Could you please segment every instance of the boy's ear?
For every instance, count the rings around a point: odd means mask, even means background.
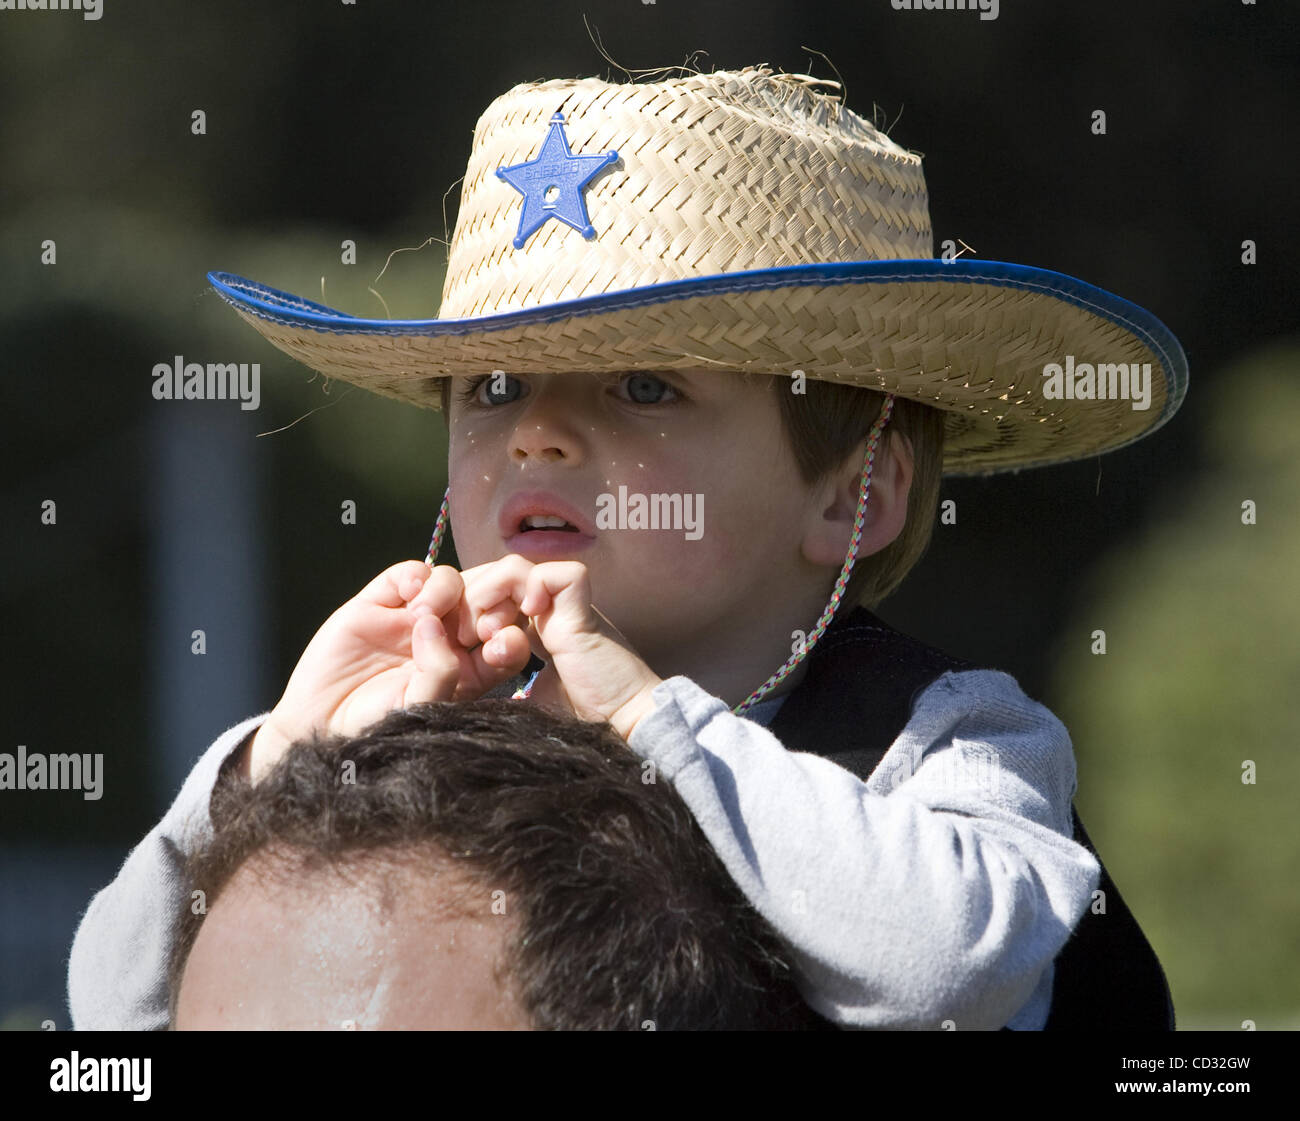
[[[814,564],[837,568],[843,565],[852,537],[866,449],[865,437],[854,448],[839,467],[822,481],[809,506],[802,551],[805,558]],[[893,542],[902,531],[906,519],[909,493],[914,471],[914,454],[910,439],[901,433],[887,430],[882,436],[873,464],[858,558],[879,552]]]

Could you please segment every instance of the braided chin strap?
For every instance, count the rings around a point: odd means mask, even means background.
[[[442,543],[448,521],[450,493],[450,486],[445,493],[427,555],[424,562],[431,568],[433,567]]]
[[[868,437],[854,521],[854,531],[845,560],[826,607],[813,630],[784,664],[780,667],[743,702],[732,710],[737,715],[742,715],[778,687],[808,655],[830,625],[842,601],[859,549],[869,495],[872,470],[879,439],[891,416],[895,398],[893,394],[886,394],[883,407]],[[425,562],[432,568],[440,549],[448,521],[450,491],[449,487],[444,497]],[[538,674],[534,674],[527,685],[515,692],[513,700],[528,697]]]

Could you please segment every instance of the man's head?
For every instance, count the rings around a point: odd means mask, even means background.
[[[851,541],[868,431],[881,412],[882,393],[833,383],[702,369],[653,373],[533,374],[449,378],[442,384],[443,414],[448,424],[452,520],[458,558],[466,569],[516,551],[531,560],[574,559],[588,565],[601,606],[647,662],[663,675],[692,670],[673,659],[685,647],[708,645],[756,610],[784,605],[792,626],[809,630],[826,603]],[[848,602],[873,606],[891,592],[923,553],[930,539],[942,471],[943,414],[900,396],[876,454],[862,539],[848,590]],[[564,538],[517,534],[509,502],[518,494],[539,491],[553,495],[594,523],[602,495],[619,496],[621,487],[630,495],[702,496],[702,532],[693,540],[679,528],[618,528]]]
[[[821,1024],[798,996],[778,938],[743,898],[676,792],[606,726],[579,722],[515,701],[483,700],[467,704],[431,704],[392,714],[359,737],[298,743],[256,788],[237,781],[219,786],[212,807],[216,838],[188,867],[205,906],[186,908],[170,969],[173,1027],[464,1027],[585,1029],[807,1027]]]

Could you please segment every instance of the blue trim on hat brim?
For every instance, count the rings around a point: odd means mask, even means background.
[[[1187,388],[1187,361],[1181,346],[1171,331],[1150,312],[1114,294],[1064,274],[1025,265],[965,258],[948,261],[930,258],[794,265],[683,279],[484,316],[456,319],[401,320],[360,318],[226,272],[210,272],[207,278],[223,299],[257,317],[287,326],[331,334],[449,336],[479,334],[697,297],[798,286],[826,286],[892,283],[974,283],[1033,292],[1080,307],[1133,333],[1160,358],[1169,380],[1165,408],[1153,431],[1178,409]]]

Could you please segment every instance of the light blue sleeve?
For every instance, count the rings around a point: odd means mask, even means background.
[[[167,969],[178,915],[191,889],[182,872],[185,858],[212,837],[209,803],[222,763],[270,713],[264,713],[230,728],[204,752],[161,822],[130,852],[115,880],[95,895],[81,921],[72,946],[68,970],[68,998],[72,1025],[75,1030],[163,1030],[168,1024]]]
[[[1089,904],[1101,871],[1092,853],[1072,840],[1071,803],[1076,786],[1075,760],[1067,730],[1049,710],[1025,696],[1013,678],[995,670],[946,673],[920,694],[906,727],[866,783],[826,758],[788,751],[765,727],[741,717],[686,677],[673,677],[654,688],[655,709],[634,728],[629,744],[676,787],[746,897],[790,945],[804,998],[822,1015],[844,1027],[977,1030],[1042,1028],[1050,1002],[1053,961]]]

